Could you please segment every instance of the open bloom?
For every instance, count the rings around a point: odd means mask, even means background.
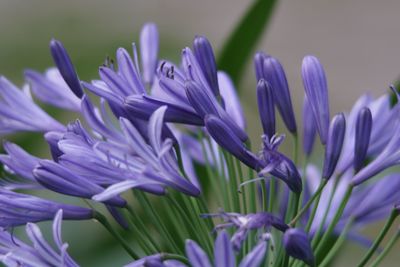
[[[47,267],[56,266],[75,267],[79,266],[69,255],[67,252],[68,244],[63,243],[61,235],[61,224],[63,216],[63,210],[59,210],[54,217],[52,228],[52,234],[56,248],[53,248],[45,239],[37,225],[33,223],[28,223],[25,228],[28,237],[32,244],[30,245],[18,239],[4,229],[0,230],[0,261],[7,266],[40,266]]]

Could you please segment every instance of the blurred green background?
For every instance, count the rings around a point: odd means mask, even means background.
[[[119,46],[130,48],[133,41],[137,41],[141,25],[149,20],[158,23],[161,39],[161,57],[178,61],[182,47],[190,45],[195,34],[204,34],[209,38],[217,52],[221,49],[223,42],[252,1],[237,0],[233,1],[223,0],[190,1],[174,0],[101,1],[0,0],[0,72],[18,84],[22,85],[22,72],[26,67],[42,71],[53,64],[48,49],[49,40],[54,37],[62,41],[68,50],[82,80],[88,80],[97,77],[97,68],[107,55],[113,56]],[[331,1],[325,0],[303,0],[299,1],[281,0],[278,4],[269,26],[256,48],[278,57],[285,67],[299,124],[301,120],[300,112],[303,99],[303,90],[300,75],[301,60],[304,55],[312,53],[320,58],[327,72],[332,114],[344,110],[348,110],[359,95],[367,91],[377,96],[385,92],[390,84],[400,73],[400,41],[398,16],[400,1],[344,0]],[[82,266],[118,266],[128,262],[128,256],[112,242],[108,234],[94,222],[65,222],[64,237],[70,244],[70,252]],[[242,98],[252,138],[258,138],[260,130],[255,103],[255,82],[252,66],[248,61],[246,75],[240,85]],[[335,266],[354,266],[364,250],[349,243]],[[382,266],[397,266],[400,256],[394,250]],[[375,236],[381,224],[366,230],[368,236]],[[38,135],[28,141],[31,148],[39,147]]]

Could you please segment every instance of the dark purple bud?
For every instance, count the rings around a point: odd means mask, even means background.
[[[263,129],[264,133],[269,137],[272,137],[275,133],[275,117],[274,98],[272,89],[269,83],[264,80],[265,79],[260,79],[257,85],[257,98],[259,114]]]
[[[254,57],[254,67],[257,81],[258,81],[264,77],[264,60],[269,56],[262,52],[257,52]]]
[[[326,144],[329,126],[329,110],[328,91],[327,82],[324,70],[319,60],[314,56],[307,56],[303,59],[302,68],[302,74],[303,82],[306,94],[312,111],[314,115],[315,120],[318,132],[319,132],[321,143],[325,145]]]
[[[207,115],[205,119],[205,125],[209,133],[218,144],[240,160],[245,164],[250,167],[254,169],[258,168],[259,161],[255,155],[246,149],[246,148],[240,139],[234,133],[226,123],[219,118],[213,115]]]
[[[307,98],[305,95],[304,99],[303,110],[303,147],[304,153],[309,157],[312,151],[315,139],[316,133],[316,127],[314,117]]]
[[[193,46],[194,54],[198,62],[207,81],[215,96],[220,96],[217,74],[217,68],[215,58],[212,47],[210,43],[206,37],[202,36],[197,36],[193,42]]]
[[[129,117],[134,117],[139,118],[144,120],[148,120],[155,110],[165,105],[169,107],[168,108],[165,114],[165,121],[170,122],[181,123],[193,125],[204,125],[203,119],[194,112],[176,104],[172,103],[165,102],[157,99],[150,96],[144,95],[141,96],[137,95],[132,95],[126,98],[125,97],[124,106]]]
[[[286,231],[283,236],[283,244],[288,255],[292,257],[303,261],[310,266],[315,266],[315,260],[311,246],[309,238],[306,233],[299,229],[295,228],[291,228]]]
[[[199,84],[193,81],[188,81],[185,83],[185,87],[187,98],[191,105],[200,117],[204,118],[208,114],[210,114],[218,116],[219,112],[218,111],[218,104],[215,98],[204,88]]]
[[[272,57],[266,57],[264,61],[263,69],[264,73],[264,78],[271,86],[273,90],[275,98],[275,102],[285,124],[288,130],[292,133],[297,133],[297,128],[292,104],[287,79],[284,70],[280,62],[276,59]]]
[[[54,62],[63,78],[70,88],[75,95],[79,98],[83,97],[83,92],[78,76],[70,58],[66,50],[61,42],[57,40],[52,39],[50,43],[50,48],[51,52]]]
[[[200,117],[204,118],[208,115],[214,115],[222,119],[240,140],[244,143],[248,138],[246,132],[237,125],[232,118],[218,103],[215,97],[199,84],[190,80],[185,83],[186,94],[191,106],[195,109],[197,113]]]
[[[371,112],[369,108],[365,107],[366,108],[361,109],[358,115],[356,123],[355,136],[354,160],[354,166],[355,172],[358,172],[362,167],[367,154],[370,138],[372,126],[372,116]]]
[[[325,157],[324,161],[322,177],[325,179],[329,179],[332,175],[335,169],[342,149],[344,138],[346,126],[345,117],[343,113],[339,113],[333,118],[331,123],[329,127],[328,138],[325,150]]]

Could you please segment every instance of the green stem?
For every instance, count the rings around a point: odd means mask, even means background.
[[[330,210],[334,197],[339,181],[339,177],[337,176],[335,179],[333,188],[329,198],[328,204],[324,212],[324,215],[321,222],[319,227],[318,228],[318,229],[314,235],[312,242],[312,247],[316,247],[315,246],[318,242],[321,236],[321,234],[323,230],[323,226],[324,226]]]
[[[332,248],[330,249],[328,254],[324,257],[323,261],[317,266],[322,267],[328,267],[331,261],[336,255],[337,251],[341,248],[343,244],[346,239],[348,231],[349,231],[351,226],[354,219],[352,217],[347,223],[345,227],[341,233],[339,237],[336,241]]]
[[[327,183],[327,180],[322,178],[319,186],[316,191],[313,195],[304,206],[297,214],[292,220],[289,224],[290,226],[294,226],[296,223],[301,217],[308,209],[317,197],[319,198],[324,188]],[[314,209],[316,209],[317,205],[314,205]]]
[[[108,221],[104,215],[97,211],[95,211],[94,216],[94,218],[102,224],[105,228],[121,245],[132,258],[135,259],[135,260],[140,258],[131,248],[122,237],[112,226]]]
[[[365,266],[368,261],[379,246],[383,239],[386,235],[393,223],[399,214],[399,212],[395,209],[393,209],[390,215],[390,216],[384,226],[377,238],[369,249],[367,253],[361,261],[357,266],[360,267]]]
[[[390,240],[385,248],[374,261],[371,265],[371,267],[378,267],[380,263],[386,256],[391,250],[399,238],[400,237],[400,233],[399,229],[396,233]]]
[[[271,176],[270,183],[269,193],[268,206],[268,212],[270,212],[272,213],[274,208],[275,192],[275,179],[272,177]]]
[[[341,203],[334,217],[328,227],[321,240],[316,249],[316,255],[320,254],[321,250],[323,249],[323,245],[327,242],[334,230],[338,222],[341,217],[350,197],[353,189],[353,185],[349,185],[345,193]]]

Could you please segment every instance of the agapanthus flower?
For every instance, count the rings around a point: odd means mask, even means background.
[[[36,197],[30,195],[19,193],[4,189],[0,189],[0,194],[0,227],[4,228],[23,225],[29,222],[37,222],[50,220],[54,217],[58,210],[62,209],[64,213],[63,218],[69,220],[85,220],[93,218],[94,214],[91,209],[61,203]]]
[[[360,230],[372,223],[389,216],[387,230],[398,213],[400,180],[397,173],[377,177],[388,168],[399,163],[400,127],[398,120],[399,104],[392,105],[387,94],[375,100],[366,94],[356,102],[349,114],[340,113],[330,120],[327,80],[319,59],[311,55],[304,58],[301,70],[305,92],[303,111],[303,154],[298,149],[300,143],[287,78],[279,60],[262,52],[255,54],[254,61],[259,115],[262,128],[261,147],[258,152],[253,152],[242,107],[230,75],[218,70],[211,42],[204,36],[195,37],[191,47],[182,49],[180,64],[158,58],[159,38],[156,25],[148,22],[140,33],[140,52],[133,43],[133,55],[123,48],[117,48],[115,62],[108,57],[98,71],[99,77],[89,82],[81,81],[69,55],[61,42],[54,39],[49,44],[56,67],[42,73],[32,70],[25,71],[26,83],[21,90],[4,78],[0,78],[0,133],[27,131],[42,132],[49,149],[48,158],[32,155],[16,144],[4,141],[5,154],[0,155],[4,176],[0,183],[0,227],[5,229],[0,235],[0,255],[5,264],[73,266],[77,265],[68,255],[59,233],[61,216],[67,220],[98,220],[135,260],[126,266],[230,266],[253,267],[268,264],[296,264],[297,259],[311,266],[319,264],[326,266],[346,239],[354,240],[370,247],[372,255],[377,246],[360,234]],[[31,91],[40,102],[71,111],[81,118],[63,125],[41,109],[30,95]],[[84,200],[91,209],[32,196],[39,190],[53,192]],[[293,156],[289,157],[279,149],[286,135],[277,131],[275,105],[293,139]],[[33,223],[54,219],[55,249],[49,246]],[[317,167],[310,162],[317,131],[326,151],[323,166]],[[25,224],[33,246],[23,243],[5,230]],[[121,235],[97,208],[106,209],[125,232]],[[226,210],[214,214],[208,208]],[[18,189],[33,189],[22,194]],[[226,227],[233,231],[231,236],[225,231]],[[128,243],[129,234],[136,237]]]
[[[270,213],[266,212],[253,213],[247,214],[231,213],[223,212],[213,214],[205,214],[201,216],[206,217],[219,217],[223,219],[224,223],[216,226],[215,230],[218,230],[233,227],[237,229],[233,235],[231,240],[233,247],[236,251],[240,250],[244,241],[247,237],[250,231],[256,231],[260,230],[262,231],[269,232],[271,227],[273,227],[281,232],[285,232],[289,227],[282,219]],[[262,235],[266,233],[262,233],[259,239],[263,239]]]
[[[329,107],[328,94],[327,83],[325,73],[323,68],[319,60],[314,56],[307,56],[303,59],[302,68],[302,76],[305,90],[308,101],[313,114],[320,138],[322,143],[325,144],[327,140],[329,124]]]
[[[41,266],[45,267],[56,266],[61,266],[72,267],[79,266],[70,256],[67,252],[68,244],[63,243],[61,235],[61,224],[63,217],[63,210],[59,210],[54,217],[52,228],[52,232],[53,238],[56,248],[53,248],[45,239],[38,225],[32,223],[28,223],[25,228],[26,229],[26,233],[32,245],[29,244],[17,239],[13,234],[8,232],[4,229],[0,229],[0,261],[7,266]]]
[[[218,235],[215,242],[213,259],[209,258],[204,250],[195,242],[187,239],[185,249],[190,266],[197,267],[209,267],[213,266],[217,267],[221,266],[228,267],[232,267],[236,266],[243,267],[256,267],[261,266],[264,259],[267,246],[267,241],[262,241],[247,254],[237,266],[236,263],[235,254],[227,232],[223,230]],[[156,255],[148,256],[144,258],[127,265],[125,267],[154,266],[166,267],[179,266],[188,266],[179,261],[171,260],[168,259],[168,255],[158,254]]]

